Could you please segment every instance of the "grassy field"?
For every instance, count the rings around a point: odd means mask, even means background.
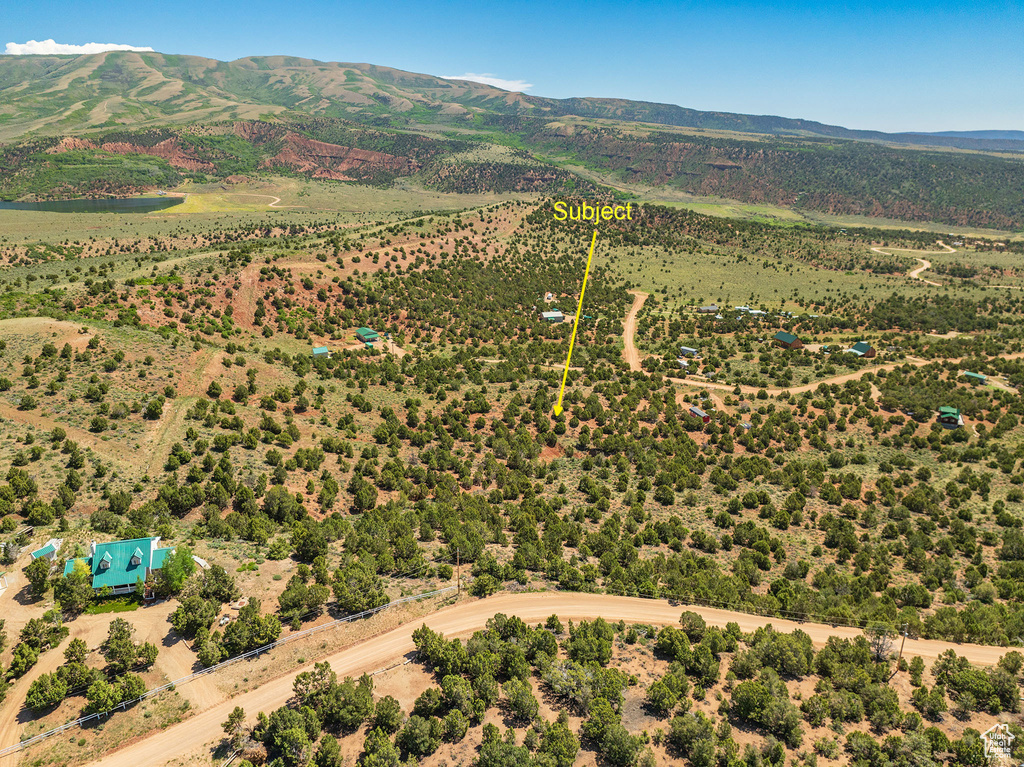
[[[424,189],[412,181],[401,181],[389,189],[361,185],[283,177],[269,177],[233,185],[208,185],[184,184],[175,191],[189,195],[186,203],[161,211],[125,214],[101,213],[59,213],[0,210],[0,244],[119,238],[176,237],[211,231],[232,230],[255,225],[284,226],[328,221],[345,226],[358,226],[380,221],[394,221],[431,211],[452,210],[491,204],[507,199],[529,199],[532,195],[518,194],[495,195],[491,194],[472,195],[443,193]],[[274,198],[281,199],[271,208]]]

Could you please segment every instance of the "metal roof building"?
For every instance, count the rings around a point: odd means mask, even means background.
[[[786,348],[793,349],[798,349],[803,347],[803,345],[799,338],[795,335],[784,331],[778,331],[772,338],[780,345]]]
[[[160,537],[151,537],[102,543],[93,542],[90,547],[91,553],[88,558],[67,560],[64,569],[65,577],[74,571],[76,561],[82,561],[89,569],[92,576],[92,588],[96,591],[108,586],[116,593],[134,588],[138,580],[145,581],[150,572],[161,568],[167,556],[175,551],[174,547],[158,548]]]
[[[852,346],[852,347],[846,350],[847,353],[852,353],[860,357],[871,358],[876,357],[876,351],[867,341],[860,341]]]
[[[943,406],[938,409],[938,422],[944,427],[948,429],[953,429],[963,427],[964,423],[959,409],[949,406]]]
[[[31,553],[31,556],[33,560],[43,557],[53,560],[57,551],[57,546],[51,541],[41,548]]]
[[[706,412],[699,408],[695,406],[691,406],[689,409],[690,414],[702,420],[703,423],[710,423],[711,418]]]
[[[563,322],[564,316],[562,312],[557,310],[552,311],[546,311],[541,313],[541,318],[549,322],[558,323]]]
[[[356,336],[365,343],[371,343],[379,340],[379,336],[377,332],[371,329],[365,327],[361,327],[356,330]]]

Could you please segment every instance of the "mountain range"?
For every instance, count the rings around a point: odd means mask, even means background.
[[[552,99],[374,65],[328,62],[284,56],[250,57],[227,62],[193,56],[120,51],[78,56],[1,56],[0,66],[0,171],[0,195],[7,197],[109,193],[162,184],[193,174],[221,177],[272,168],[323,178],[387,184],[397,176],[416,175],[426,184],[449,191],[575,191],[589,193],[629,184],[668,185],[689,193],[852,214],[1011,228],[1024,227],[1024,131],[985,131],[920,134],[852,130],[803,119],[700,111],[673,105],[608,98]]]

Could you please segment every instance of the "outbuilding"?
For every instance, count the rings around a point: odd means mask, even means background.
[[[319,358],[330,358],[330,353],[329,348],[325,346],[313,348],[312,353],[314,359]]]
[[[695,406],[691,406],[689,409],[689,413],[693,416],[702,420],[702,422],[706,424],[711,421],[711,417],[706,412]]]
[[[712,305],[702,306],[697,308],[697,313],[706,314],[717,314],[719,311],[719,307],[713,303]]]
[[[683,357],[694,357],[698,354],[698,350],[695,348],[683,346],[679,348]]]
[[[546,321],[552,323],[560,323],[564,321],[564,316],[562,312],[557,310],[552,311],[546,311],[541,313],[541,318]]]
[[[365,343],[373,343],[379,340],[379,336],[377,332],[371,329],[365,327],[361,327],[356,330],[356,335],[359,340]]]
[[[972,385],[984,385],[987,381],[987,376],[983,374],[968,371],[964,373],[964,375]]]
[[[795,335],[784,331],[779,331],[773,336],[774,341],[781,347],[789,349],[798,349],[803,348],[803,344],[799,338]]]
[[[30,553],[33,560],[41,558],[45,558],[50,561],[54,561],[62,543],[62,539],[50,539],[44,546]]]

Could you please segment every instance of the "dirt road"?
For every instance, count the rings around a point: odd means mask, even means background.
[[[920,263],[919,267],[906,273],[909,278],[918,280],[928,285],[936,287],[943,287],[940,283],[928,280],[920,276],[925,271],[929,270],[932,266],[931,262],[915,255],[915,259]],[[958,251],[941,241],[936,243],[945,249],[942,251],[921,251],[898,248],[891,248],[888,250],[897,250],[907,252],[911,254],[921,253],[925,254],[954,253]],[[872,251],[882,255],[896,255],[878,247],[871,247]]]
[[[862,634],[858,629],[792,622],[710,608],[677,606],[665,601],[603,595],[552,592],[524,594],[505,594],[482,600],[468,601],[440,611],[423,620],[416,620],[327,657],[338,677],[353,676],[385,668],[415,650],[411,634],[422,623],[448,636],[468,634],[484,626],[486,620],[498,612],[518,616],[528,623],[536,623],[554,613],[564,620],[590,619],[599,615],[607,619],[663,625],[676,623],[683,610],[690,609],[701,614],[710,625],[722,626],[734,620],[745,633],[770,623],[779,630],[788,632],[798,628],[808,633],[815,645],[822,645],[831,637],[852,638]],[[195,717],[127,745],[91,764],[97,767],[138,767],[167,764],[175,759],[193,754],[208,758],[207,749],[217,746],[223,736],[221,725],[235,706],[243,707],[252,723],[259,711],[268,712],[284,704],[291,696],[296,671],[280,677],[260,687],[200,712]],[[908,639],[903,653],[908,656],[919,655],[928,662],[947,649],[952,649],[975,664],[992,665],[1008,650],[1003,648]]]
[[[234,196],[255,196],[268,198],[272,201],[267,206],[273,208],[292,207],[302,207],[300,206],[280,206],[281,198],[276,196],[265,194],[236,192],[234,193],[225,193]]]
[[[906,364],[920,367],[932,363],[954,363],[961,362],[963,358],[928,360],[916,357],[907,357],[898,363],[888,363],[864,369],[859,371],[823,379],[807,384],[782,388],[774,388],[739,385],[741,392],[748,394],[755,394],[762,389],[770,396],[781,394],[798,394],[813,391],[823,384],[839,384],[858,379],[868,374],[884,370],[889,371]],[[722,383],[669,377],[665,379],[672,383],[689,387],[719,390],[733,392],[737,385]],[[1024,356],[1024,351],[998,355],[1002,359],[1018,359]]]
[[[623,336],[624,342],[624,358],[633,372],[642,370],[640,357],[634,342],[636,327],[636,317],[648,297],[647,293],[631,289],[629,293],[634,296],[634,302],[625,319]]]
[[[919,262],[920,266],[915,269],[908,272],[908,277],[919,280],[931,286],[940,287],[942,284],[925,279],[920,276],[922,272],[930,269],[932,265],[931,262],[925,259],[917,258],[916,260]]]
[[[42,653],[37,663],[9,689],[0,710],[0,749],[18,742],[24,725],[33,717],[23,706],[30,684],[45,673],[51,673],[64,662],[63,652],[73,638],[83,639],[93,654],[106,636],[113,616],[109,614],[81,615],[67,625],[71,633],[58,647]],[[180,678],[192,672],[196,656],[169,631],[168,616],[176,606],[176,602],[166,601],[122,615],[135,629],[134,639],[139,642],[150,641],[160,649],[154,668],[171,680]],[[182,695],[196,707],[205,707],[223,700],[225,696],[218,688],[214,679],[202,678],[182,689]],[[0,613],[8,618],[8,632],[20,630],[28,616],[38,617],[37,607],[20,609],[18,601],[5,599]],[[16,764],[17,756],[0,758],[0,765]],[[169,636],[176,640],[169,647],[164,641]]]

